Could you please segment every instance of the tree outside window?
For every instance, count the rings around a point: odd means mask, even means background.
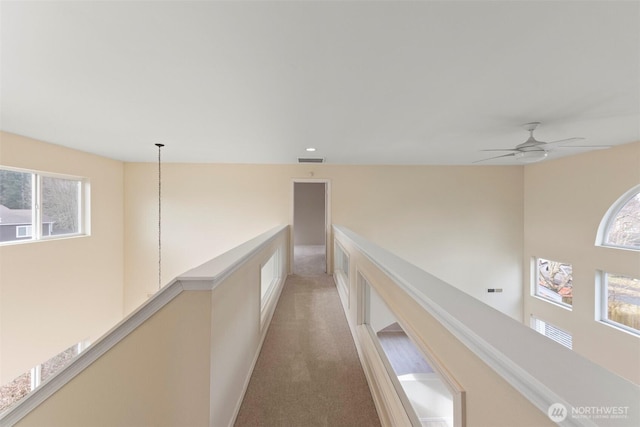
[[[623,248],[636,249],[640,250],[640,191],[626,201],[613,217],[609,224],[606,234],[604,244]]]
[[[606,307],[603,307],[603,320],[617,324],[629,328],[637,333],[640,333],[640,280],[622,275],[605,273],[605,283]]]
[[[538,258],[537,261],[537,281],[535,294],[540,297],[550,301],[570,307],[572,306],[573,292],[572,264]]]

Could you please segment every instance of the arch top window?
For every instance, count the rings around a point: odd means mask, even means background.
[[[633,188],[617,200],[609,209],[603,219],[599,228],[597,244],[604,246],[636,250],[640,250],[640,185]]]

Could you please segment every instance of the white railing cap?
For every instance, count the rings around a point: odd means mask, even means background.
[[[203,287],[210,289],[230,275],[249,258],[278,236],[281,232],[288,228],[288,225],[281,225],[261,234],[254,238],[178,276],[175,280],[181,282],[186,289],[191,290],[201,289]]]
[[[336,237],[348,239],[373,263],[411,296],[450,332],[544,413],[553,403],[563,403],[571,412],[571,407],[610,408],[628,407],[627,419],[597,420],[599,425],[640,425],[640,387],[597,364],[534,331],[530,328],[390,252],[372,243],[345,227],[333,225]],[[596,425],[588,419],[567,419],[560,425]]]
[[[243,263],[259,252],[282,232],[287,229],[289,225],[282,225],[274,228],[258,236],[179,276],[157,292],[149,299],[80,354],[68,365],[52,376],[39,387],[25,397],[16,404],[0,415],[0,426],[12,426],[70,381],[167,304],[181,293],[188,290],[210,290],[240,267]]]

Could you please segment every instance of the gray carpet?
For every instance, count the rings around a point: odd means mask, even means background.
[[[310,426],[380,426],[375,408],[338,295],[333,279],[326,275],[305,276],[293,275],[288,277],[268,331],[235,425],[240,427],[251,426],[305,427]]]
[[[294,260],[293,273],[302,276],[311,276],[325,274],[326,272],[326,257],[325,255],[326,249],[324,245],[296,245],[294,248]]]

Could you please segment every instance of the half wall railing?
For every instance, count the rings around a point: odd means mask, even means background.
[[[179,276],[82,353],[71,363],[5,413],[0,420],[0,426],[131,426],[135,425],[172,426],[181,425],[232,426],[240,405],[288,270],[289,248],[289,225],[273,229]]]
[[[458,426],[621,426],[640,425],[640,391],[639,387],[549,339],[511,318],[367,240],[345,227],[334,226],[334,276],[352,332],[382,423],[393,427],[417,424],[407,414],[405,402],[398,398],[397,388],[376,342],[376,333],[368,323],[375,323],[370,318],[375,311],[374,303],[386,306],[409,337],[425,356],[448,388],[454,400],[453,425]],[[371,294],[383,302],[375,302]]]

